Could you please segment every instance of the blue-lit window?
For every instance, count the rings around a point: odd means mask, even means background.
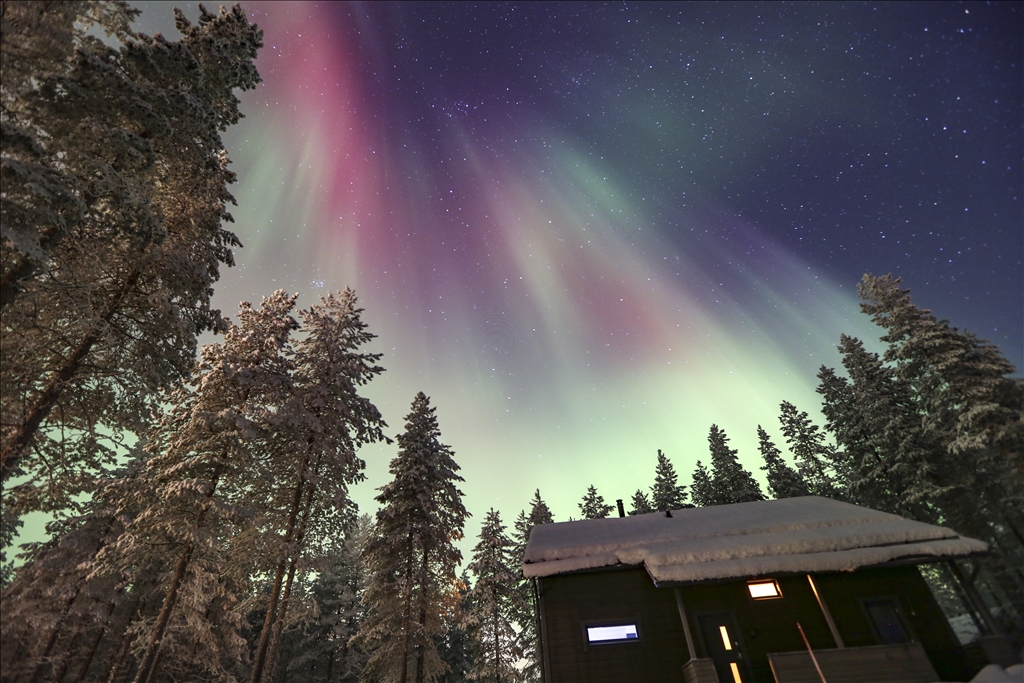
[[[639,634],[637,624],[633,623],[621,624],[601,626],[590,626],[586,628],[588,642],[592,644],[623,642],[635,641],[639,639]]]

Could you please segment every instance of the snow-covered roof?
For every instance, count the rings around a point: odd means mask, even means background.
[[[825,498],[812,496],[678,510],[668,517],[662,512],[634,516],[537,525],[533,528],[524,558],[523,572],[526,577],[540,577],[617,565],[644,565],[656,584],[797,573],[844,571],[891,562],[960,557],[987,551],[986,543],[961,536],[947,528],[909,520],[900,516]]]

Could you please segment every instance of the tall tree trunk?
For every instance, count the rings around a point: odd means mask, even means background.
[[[271,643],[269,649],[269,662],[267,669],[272,681],[277,666],[278,654],[289,603],[291,589],[297,565],[297,561],[304,541],[316,486],[311,481],[307,486],[306,499],[301,518],[299,522],[295,545],[291,553],[287,577],[282,595],[279,613],[274,625]]]
[[[61,631],[73,605],[77,598],[84,583],[84,579],[78,582],[71,597],[66,602],[62,611],[63,613],[54,626],[43,650],[38,657],[39,660],[34,669],[30,681],[32,683],[38,683],[41,679],[46,669],[50,668],[48,659],[50,654],[55,646]]]
[[[287,555],[279,560],[262,630],[254,661],[251,683],[261,683],[266,662],[270,641],[271,630],[276,618],[279,599],[284,578]],[[289,546],[294,535],[298,519],[304,484],[304,476],[308,462],[308,453],[301,469],[302,474],[295,488],[285,536],[283,540],[285,547]]]
[[[128,651],[131,642],[131,638],[128,633],[128,627],[131,623],[133,614],[142,615],[149,599],[139,589],[139,597],[135,598],[131,607],[127,610],[125,627],[121,630],[121,641],[114,653],[105,676],[101,679],[109,683],[114,683],[120,673],[127,658]]]
[[[80,670],[78,675],[75,679],[75,683],[82,683],[84,680],[91,666],[100,645],[108,630],[108,625],[104,624],[100,629],[90,648],[84,663]],[[113,604],[112,602],[111,613],[113,610]]]
[[[421,589],[419,619],[420,626],[424,632],[422,642],[417,645],[417,660],[416,683],[424,683],[425,679],[424,667],[425,663],[426,629],[428,593],[427,589],[430,583],[429,578],[429,550],[425,547],[423,551],[421,582]]]
[[[146,647],[144,656],[134,679],[134,683],[146,683],[152,675],[164,633],[177,599],[177,594],[194,550],[194,544],[190,541],[186,543],[172,579],[152,634]],[[206,497],[207,501],[212,499],[219,482],[220,471],[216,470],[214,476],[210,490]],[[205,515],[205,508],[198,517],[195,528],[201,528]]]
[[[407,683],[408,665],[408,658],[409,632],[411,625],[412,592],[412,573],[413,551],[414,546],[411,532],[408,538],[408,547],[405,590],[406,590],[404,611],[402,629],[402,644],[399,683]]]
[[[336,655],[336,650],[332,649],[330,653],[325,680],[325,683],[330,683],[332,675],[335,657]]]
[[[500,615],[498,605],[498,598],[496,594],[496,589],[492,589],[492,600],[494,611],[494,630],[493,634],[495,662],[495,679],[497,683],[500,683],[501,679],[500,650],[499,636],[500,620]]]
[[[0,454],[0,481],[6,481],[17,467],[28,444],[32,441],[40,426],[52,410],[67,384],[78,372],[86,358],[102,334],[101,324],[109,323],[114,314],[118,311],[124,298],[141,276],[142,271],[138,269],[130,274],[120,289],[110,302],[100,317],[100,322],[96,323],[58,369],[52,373],[43,391],[39,394],[24,420],[16,427]]]
[[[194,549],[193,543],[188,542],[183,550],[161,609],[135,678],[133,683],[145,683],[151,676],[162,638],[176,601],[178,591]]]
[[[32,674],[31,683],[38,683],[46,667],[46,661],[56,643],[61,631],[73,605],[85,584],[86,579],[83,575],[77,582],[72,595],[66,603],[61,616],[56,623],[44,649],[40,656],[40,660]],[[93,553],[93,559],[107,544],[109,535],[114,523],[114,517],[112,514],[107,520],[106,525],[100,536],[99,545]]]

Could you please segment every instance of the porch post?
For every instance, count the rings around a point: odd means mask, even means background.
[[[998,624],[992,616],[986,604],[972,582],[966,578],[959,567],[954,560],[949,560],[948,565],[976,611],[980,614],[982,620],[992,635],[1003,635],[1001,630]]]
[[[674,587],[673,589],[684,632],[687,647],[690,660],[696,659],[696,654],[688,620],[683,601],[682,600],[681,593],[678,587]]]
[[[817,601],[829,627],[835,641],[839,649],[844,649],[845,646],[827,606],[820,595],[812,576],[808,573],[807,578]]]

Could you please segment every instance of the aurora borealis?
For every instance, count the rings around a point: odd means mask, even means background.
[[[1024,24],[1020,4],[894,3],[438,3],[244,2],[243,6],[266,33],[258,64],[264,83],[242,97],[246,118],[224,137],[238,177],[234,229],[245,245],[217,285],[216,303],[226,314],[279,288],[302,293],[301,306],[323,291],[354,287],[388,372],[366,390],[398,433],[415,392],[423,390],[437,407],[442,433],[463,468],[470,537],[492,505],[510,522],[538,487],[559,521],[578,514],[577,503],[590,483],[611,502],[652,483],[657,448],[665,451],[687,485],[696,459],[707,459],[707,431],[714,421],[728,433],[747,468],[759,474],[755,430],[760,423],[783,445],[776,417],[782,399],[816,414],[815,374],[820,364],[839,365],[835,346],[841,332],[873,340],[879,335],[858,310],[855,285],[864,271],[902,276],[918,304],[1000,346],[1017,368],[1024,366],[1024,222],[1021,209]],[[392,446],[364,450],[368,480],[352,490],[362,509],[373,510],[374,489],[385,484]],[[144,2],[138,29],[169,35],[172,5],[196,17],[195,4]]]

